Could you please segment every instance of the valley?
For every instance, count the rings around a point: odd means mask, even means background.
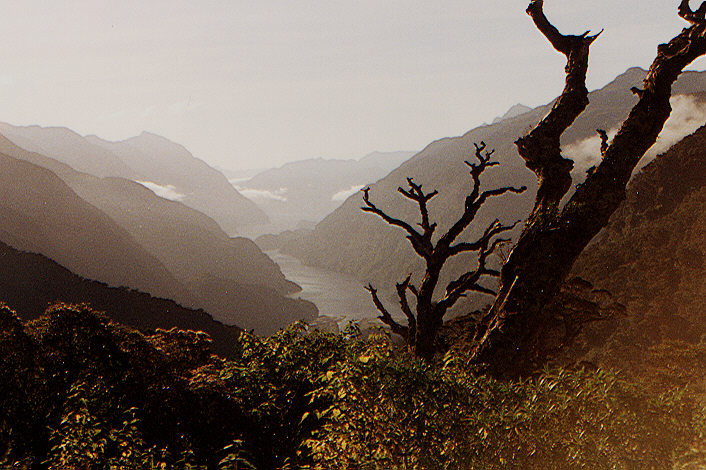
[[[301,287],[301,291],[290,296],[310,301],[316,305],[320,316],[328,317],[335,320],[342,329],[350,321],[375,319],[379,314],[375,308],[368,293],[359,281],[345,274],[329,271],[303,264],[300,260],[275,250],[265,252],[280,268],[287,278]]]
[[[706,72],[685,71],[661,104],[672,113],[647,151],[625,174],[626,187],[577,202],[573,199],[599,180],[614,144],[620,147],[619,125],[641,105],[647,71],[634,66],[588,95],[588,103],[538,154],[558,157],[565,178],[548,205],[538,164],[515,139],[550,122],[564,96],[534,108],[518,104],[488,124],[430,142],[419,151],[377,151],[358,158],[308,158],[257,170],[211,166],[181,144],[150,132],[115,141],[65,128],[0,124],[0,467],[42,470],[72,468],[275,469],[380,469],[629,468],[693,470],[706,461],[703,441],[706,383]],[[597,211],[616,204],[596,225],[577,216],[591,206]],[[560,267],[552,256],[574,243],[576,255]],[[532,1],[527,12],[537,14],[544,2]],[[526,284],[519,297],[510,296],[522,278]]]

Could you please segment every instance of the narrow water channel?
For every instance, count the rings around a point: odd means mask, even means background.
[[[301,298],[313,302],[319,310],[320,315],[336,318],[340,324],[344,324],[349,320],[371,319],[377,317],[377,312],[368,293],[361,282],[352,277],[343,274],[304,265],[300,260],[275,250],[265,253],[279,265],[285,277],[302,287],[302,291],[291,296],[295,298]]]

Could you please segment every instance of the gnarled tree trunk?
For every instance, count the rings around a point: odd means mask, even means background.
[[[473,357],[478,362],[488,364],[491,372],[499,376],[514,377],[529,374],[548,359],[549,352],[543,342],[553,321],[545,307],[554,299],[579,255],[590,241],[607,223],[611,215],[623,200],[628,181],[639,160],[654,143],[671,111],[670,103],[671,87],[685,67],[706,52],[706,2],[695,12],[691,10],[688,0],[683,0],[679,7],[679,15],[692,24],[667,44],[660,45],[655,59],[649,70],[643,89],[632,89],[639,99],[612,142],[608,143],[606,132],[598,130],[602,140],[602,161],[589,175],[562,209],[559,204],[570,188],[573,162],[561,156],[560,137],[588,105],[588,96],[585,83],[590,45],[598,35],[564,36],[549,22],[543,12],[543,0],[533,0],[527,10],[537,27],[556,49],[567,57],[565,89],[549,114],[527,135],[515,142],[527,167],[537,175],[539,186],[534,208],[516,246],[501,271],[501,288],[489,312],[476,327]]]

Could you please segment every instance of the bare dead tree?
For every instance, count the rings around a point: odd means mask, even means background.
[[[654,143],[671,111],[670,103],[671,87],[685,67],[706,52],[706,1],[696,11],[692,10],[688,0],[682,0],[678,8],[679,16],[691,24],[668,43],[660,45],[641,89],[632,89],[639,99],[611,143],[604,131],[598,130],[601,140],[601,163],[588,174],[586,179],[562,209],[560,202],[571,186],[573,161],[561,156],[560,137],[588,105],[588,93],[585,82],[590,46],[600,34],[563,35],[548,20],[543,11],[543,0],[533,0],[526,9],[536,26],[556,50],[567,57],[565,89],[549,113],[533,130],[516,142],[521,157],[538,178],[538,192],[533,210],[515,248],[501,270],[501,288],[490,310],[476,327],[472,354],[475,360],[489,365],[491,371],[500,376],[519,376],[527,374],[547,360],[547,352],[542,343],[554,321],[547,307],[556,296],[579,255],[590,241],[607,223],[610,217],[625,197],[626,185],[639,160]]]
[[[395,321],[380,299],[375,288],[371,284],[367,288],[380,315],[379,319],[389,326],[393,332],[402,336],[415,354],[427,360],[431,360],[438,330],[442,326],[444,314],[469,291],[495,296],[496,292],[484,286],[482,282],[483,277],[500,277],[500,272],[488,266],[487,261],[500,245],[510,240],[499,236],[513,229],[518,224],[504,225],[498,219],[489,225],[479,239],[471,243],[457,242],[458,238],[471,223],[482,206],[490,198],[509,193],[523,193],[527,188],[504,187],[481,192],[481,175],[488,168],[500,164],[491,160],[494,151],[488,151],[485,143],[475,144],[475,155],[477,163],[465,162],[470,169],[473,185],[470,193],[465,200],[463,213],[447,232],[433,242],[437,224],[431,223],[427,203],[439,193],[435,190],[425,194],[421,185],[414,182],[412,178],[407,178],[408,188],[398,188],[399,193],[417,204],[422,220],[415,227],[404,221],[390,216],[376,206],[370,199],[369,188],[363,189],[364,211],[376,214],[389,224],[403,229],[416,254],[425,261],[426,270],[419,286],[412,285],[410,276],[396,286],[400,307],[407,319],[407,325],[402,325]],[[447,285],[443,298],[436,300],[434,296],[442,268],[449,259],[461,253],[477,252],[477,262],[474,269],[465,273]],[[413,295],[415,310],[409,303],[408,292]]]

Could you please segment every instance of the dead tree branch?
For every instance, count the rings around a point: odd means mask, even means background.
[[[477,361],[488,364],[498,375],[511,376],[525,375],[547,360],[541,352],[542,331],[553,322],[544,309],[558,293],[576,259],[590,241],[606,224],[625,196],[626,185],[639,160],[654,143],[671,112],[670,99],[672,85],[685,67],[706,52],[706,1],[696,12],[692,11],[687,0],[683,0],[679,6],[679,15],[691,24],[667,44],[660,45],[655,59],[649,70],[642,89],[634,89],[639,99],[611,143],[601,134],[603,160],[591,172],[562,209],[558,205],[570,187],[573,162],[561,156],[560,137],[587,105],[588,97],[585,82],[590,46],[598,35],[563,36],[544,16],[542,0],[533,0],[527,10],[540,32],[549,40],[553,47],[567,57],[565,89],[550,112],[531,132],[516,142],[518,149],[528,168],[536,174],[539,186],[534,208],[519,240],[502,269],[500,291],[493,305],[476,330],[474,356]]]
[[[678,11],[679,16],[685,20],[695,25],[699,24],[703,24],[706,20],[706,2],[703,2],[701,6],[695,12],[691,9],[689,0],[683,0],[679,6]]]
[[[396,322],[392,317],[389,312],[384,306],[380,300],[376,289],[370,284],[364,288],[372,295],[373,302],[377,309],[381,314],[378,318],[385,324],[389,326],[392,332],[401,336],[406,340],[408,337],[409,331],[408,327],[405,327]]]
[[[465,200],[463,213],[446,233],[441,235],[435,245],[432,239],[438,224],[430,222],[427,203],[439,193],[435,190],[425,194],[421,184],[416,184],[412,178],[407,179],[409,189],[399,188],[398,192],[417,204],[421,217],[420,232],[407,223],[388,215],[370,200],[369,187],[363,190],[364,211],[376,214],[389,224],[404,229],[416,253],[426,261],[426,269],[419,288],[412,285],[409,276],[396,286],[401,310],[407,318],[407,328],[397,324],[382,304],[375,289],[371,286],[366,289],[371,293],[375,306],[381,313],[380,319],[395,332],[405,337],[410,348],[417,355],[428,360],[432,359],[437,331],[442,325],[444,316],[457,300],[471,291],[494,296],[494,291],[482,285],[481,281],[484,276],[497,277],[501,273],[487,266],[487,259],[495,252],[496,248],[508,240],[498,236],[513,229],[518,224],[504,225],[497,220],[490,225],[479,239],[471,243],[462,242],[451,246],[474,219],[478,211],[487,200],[510,192],[521,193],[527,188],[504,187],[481,192],[481,175],[487,169],[500,163],[491,160],[494,151],[486,151],[486,144],[482,142],[475,146],[476,163],[467,162],[473,184],[470,194]],[[466,252],[477,252],[478,256],[476,269],[468,272],[449,284],[443,298],[437,302],[433,297],[443,267],[449,258]],[[413,294],[416,302],[415,309],[410,306],[407,295],[407,290]]]

